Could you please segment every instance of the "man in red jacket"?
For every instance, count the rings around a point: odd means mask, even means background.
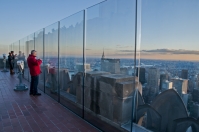
[[[32,50],[31,53],[27,59],[27,61],[31,77],[30,89],[30,93],[28,94],[36,96],[41,95],[41,93],[38,93],[37,88],[39,80],[39,75],[41,72],[40,66],[42,62],[42,60],[38,59],[35,58],[37,54],[38,53],[34,50]]]

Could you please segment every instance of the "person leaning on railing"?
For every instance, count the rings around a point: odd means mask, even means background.
[[[31,53],[27,59],[27,61],[31,77],[30,89],[30,93],[28,94],[36,96],[41,95],[41,93],[38,93],[38,92],[37,88],[39,80],[39,74],[41,74],[41,71],[40,66],[42,62],[42,60],[40,59],[36,59],[37,52],[34,50],[32,50]]]

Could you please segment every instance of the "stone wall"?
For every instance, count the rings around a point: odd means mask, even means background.
[[[85,78],[84,87],[85,91],[84,98],[84,103],[86,108],[91,111],[97,115],[100,115],[116,123],[121,126],[121,125],[130,121],[131,116],[132,94],[135,88],[134,82],[134,78],[135,77],[121,74],[111,74],[107,72],[99,71],[94,71],[90,72],[87,72]],[[82,73],[78,73],[78,77],[74,80],[76,85],[76,91],[77,103],[82,104],[82,88],[83,82]],[[137,87],[139,87],[139,91],[142,91],[142,86],[136,83]]]

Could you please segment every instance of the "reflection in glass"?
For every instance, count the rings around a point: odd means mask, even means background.
[[[37,59],[41,59],[43,60],[43,29],[40,30],[36,32],[35,33],[35,49],[37,52]],[[43,61],[42,63],[40,66],[41,69],[41,73],[39,77],[39,83],[38,88],[42,90],[43,92],[44,90],[44,77],[45,71],[44,72],[44,67],[43,63],[44,65]]]
[[[25,51],[26,51],[26,47],[27,37],[24,38],[20,40],[20,44],[19,53],[17,59],[20,60],[24,61],[24,68],[22,72],[24,74],[22,76],[26,79],[27,79],[27,75],[29,74],[26,74],[30,71],[28,71],[27,58]]]
[[[81,116],[82,116],[82,112],[83,111],[79,110],[83,108],[79,106],[82,105],[82,102],[77,102],[79,101],[77,100],[82,98],[82,94],[77,92],[82,90],[82,86],[81,81],[83,70],[83,11],[80,12],[75,14],[60,21],[60,98],[61,96],[60,102],[68,107]]]
[[[26,41],[26,55],[28,57],[32,50],[34,50],[34,48],[35,46],[34,46],[34,33],[29,35],[29,36],[27,36],[27,41]],[[28,81],[30,81],[32,79],[30,78],[30,72],[29,72],[29,69],[28,69],[25,71],[25,74],[27,74],[27,77],[28,77]],[[27,67],[28,68],[28,67]],[[26,72],[27,71],[27,72]]]
[[[16,74],[18,72],[18,68],[16,62],[17,64],[17,58],[18,60],[17,56],[19,53],[19,41],[16,41],[13,45],[13,49],[15,57],[14,64],[14,70]]]
[[[155,131],[164,131],[171,130],[176,125],[176,130],[171,131],[185,131],[188,129],[182,128],[187,125],[184,125],[181,128],[177,127],[178,123],[173,121],[179,119],[183,125],[181,118],[185,118],[182,120],[185,124],[190,122],[188,115],[197,119],[199,116],[195,111],[197,111],[199,107],[197,103],[199,98],[198,82],[198,62],[199,58],[198,54],[199,44],[198,46],[199,38],[198,36],[199,32],[198,18],[199,7],[199,1],[176,0],[162,1],[155,0],[150,2],[142,1],[142,31],[141,46],[139,50],[140,54],[140,65],[138,65],[138,69],[139,79],[143,86],[143,98],[145,102],[151,106],[142,106],[138,111],[138,117],[145,113],[147,119],[140,124],[148,129]],[[162,124],[157,125],[157,121]]]
[[[45,72],[45,89],[46,93],[56,100],[57,100],[58,86],[58,23],[55,23],[45,28],[45,56],[44,60]]]
[[[114,131],[126,129],[129,131],[130,127],[132,106],[132,97],[135,87],[134,66],[135,28],[135,7],[135,1],[131,0],[110,0],[99,4],[87,9],[86,32],[86,45],[85,50],[86,60],[85,69],[86,67],[85,88],[84,86],[85,92],[85,118],[104,131]],[[139,89],[140,93],[142,93],[142,87],[140,84]],[[95,123],[96,118],[98,118]]]

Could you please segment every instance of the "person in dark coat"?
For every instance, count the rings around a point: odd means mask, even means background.
[[[12,74],[11,71],[11,53],[9,52],[8,58],[8,62],[10,70],[10,74]]]
[[[10,73],[11,75],[15,74],[14,69],[15,58],[14,51],[12,51],[9,53],[8,60],[8,61],[10,69]]]
[[[37,54],[38,53],[34,50],[32,50],[31,53],[27,59],[27,61],[31,77],[30,89],[30,93],[28,94],[36,96],[41,95],[41,93],[38,93],[37,88],[39,80],[39,74],[41,74],[41,71],[40,66],[42,62],[42,60],[41,59],[37,59],[35,58]]]

